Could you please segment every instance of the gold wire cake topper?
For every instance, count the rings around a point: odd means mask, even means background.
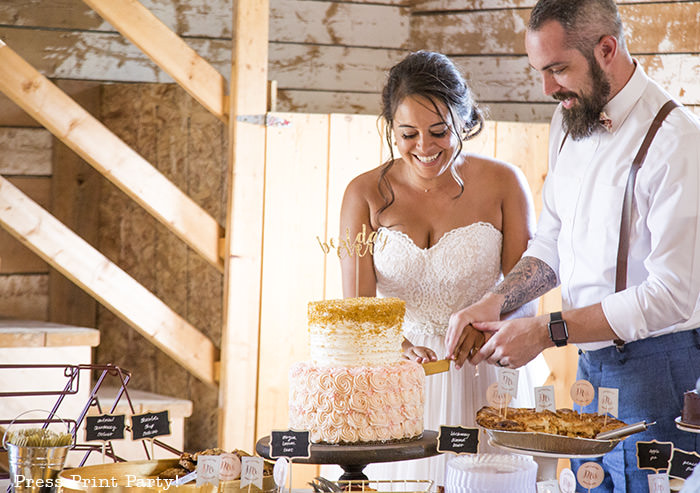
[[[350,237],[350,229],[346,227],[344,239],[338,237],[336,242],[332,237],[327,242],[323,241],[317,236],[316,238],[325,255],[332,249],[336,250],[338,257],[342,259],[345,253],[349,257],[363,257],[368,254],[373,256],[377,244],[382,239],[380,250],[386,245],[386,237],[376,231],[372,231],[367,235],[367,229],[365,224],[362,224],[362,231],[357,233],[353,241]]]
[[[355,258],[355,297],[359,297],[359,259],[367,255],[374,255],[374,251],[381,251],[386,244],[387,238],[376,231],[372,231],[367,235],[367,226],[363,223],[361,231],[356,234],[354,239],[351,240],[350,229],[346,227],[345,234],[345,238],[338,237],[337,242],[331,237],[327,242],[323,241],[317,236],[317,240],[325,255],[333,249],[337,252],[338,258],[342,259],[344,255]],[[376,250],[378,245],[379,250]]]

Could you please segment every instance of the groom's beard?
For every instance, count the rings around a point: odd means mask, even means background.
[[[600,124],[600,114],[608,100],[611,90],[609,81],[595,59],[588,63],[590,68],[591,90],[590,94],[579,94],[572,92],[561,92],[553,94],[553,98],[561,101],[571,97],[576,98],[576,103],[570,109],[562,108],[564,128],[575,141],[589,136],[595,131],[602,128]]]

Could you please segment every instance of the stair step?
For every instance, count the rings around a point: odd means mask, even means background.
[[[94,347],[98,345],[100,340],[100,332],[96,329],[34,320],[0,319],[0,348],[9,348],[26,347],[36,348],[70,346],[83,346]]]
[[[133,389],[127,387],[128,394],[134,408],[134,414],[142,414],[150,412],[157,413],[167,410],[171,419],[174,418],[185,418],[191,416],[193,409],[193,404],[190,400],[179,398]],[[110,409],[117,395],[119,388],[110,386],[102,386],[98,392],[98,396],[103,412],[107,413]],[[128,415],[132,414],[125,395],[122,396],[113,414],[124,414]],[[96,408],[92,408],[90,414],[94,415],[98,414]]]

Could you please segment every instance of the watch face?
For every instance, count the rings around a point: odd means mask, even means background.
[[[557,320],[553,321],[550,321],[549,326],[550,335],[551,339],[555,342],[566,342],[568,338],[568,333],[567,329],[566,324],[563,320]]]

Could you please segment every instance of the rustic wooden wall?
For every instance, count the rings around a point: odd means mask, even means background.
[[[278,81],[279,92],[278,111],[377,114],[380,91],[387,69],[403,57],[408,50],[429,49],[448,53],[466,71],[478,98],[489,110],[492,120],[548,122],[554,104],[542,95],[537,75],[528,67],[523,40],[528,14],[535,0],[332,0],[270,0],[269,77]],[[48,77],[105,81],[167,82],[171,79],[80,0],[3,0],[0,4],[0,37]],[[700,115],[700,9],[700,1],[621,0],[620,11],[626,26],[630,49],[653,77]],[[231,0],[142,0],[145,5],[228,78],[230,69]]]

